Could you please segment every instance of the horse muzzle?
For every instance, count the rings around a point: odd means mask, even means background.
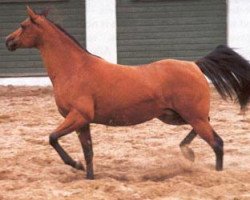
[[[15,51],[18,47],[17,41],[14,39],[10,37],[7,37],[5,42],[6,46],[9,51]]]

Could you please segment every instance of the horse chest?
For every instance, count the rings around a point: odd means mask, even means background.
[[[58,108],[59,113],[64,117],[66,117],[70,110],[70,105],[69,101],[70,102],[67,96],[63,95],[65,96],[60,95],[55,93],[55,101]]]

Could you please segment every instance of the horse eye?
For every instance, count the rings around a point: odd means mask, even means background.
[[[27,27],[26,26],[22,24],[20,25],[23,30]]]

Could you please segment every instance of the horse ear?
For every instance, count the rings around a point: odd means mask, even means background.
[[[34,21],[37,19],[38,15],[28,6],[27,7],[27,12],[31,20]]]
[[[41,10],[43,11],[39,14],[45,17],[47,17],[49,13],[50,9],[51,8],[46,8],[43,10]]]

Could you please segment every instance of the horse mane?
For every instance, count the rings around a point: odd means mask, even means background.
[[[39,13],[38,14],[45,17],[46,19],[56,27],[69,38],[79,47],[89,54],[95,56],[99,58],[102,58],[98,56],[91,53],[79,43],[79,42],[75,37],[71,35],[63,28],[59,25],[60,24],[55,23],[46,17],[49,11],[49,8],[47,8],[43,10]]]
[[[48,19],[47,20],[49,21],[53,24],[62,32],[72,40],[82,49],[83,49],[89,53],[79,42],[75,37],[71,35],[63,28],[58,24],[53,22],[54,21],[52,21]]]
[[[63,28],[58,24],[53,22],[54,21],[52,21],[48,19],[47,20],[49,21],[54,25],[63,33],[68,37],[74,42],[76,42],[74,43],[78,45],[76,46],[78,46],[86,52],[91,55],[95,56],[99,58],[102,58],[98,56],[91,53],[79,43],[79,42],[75,37],[71,35]]]

